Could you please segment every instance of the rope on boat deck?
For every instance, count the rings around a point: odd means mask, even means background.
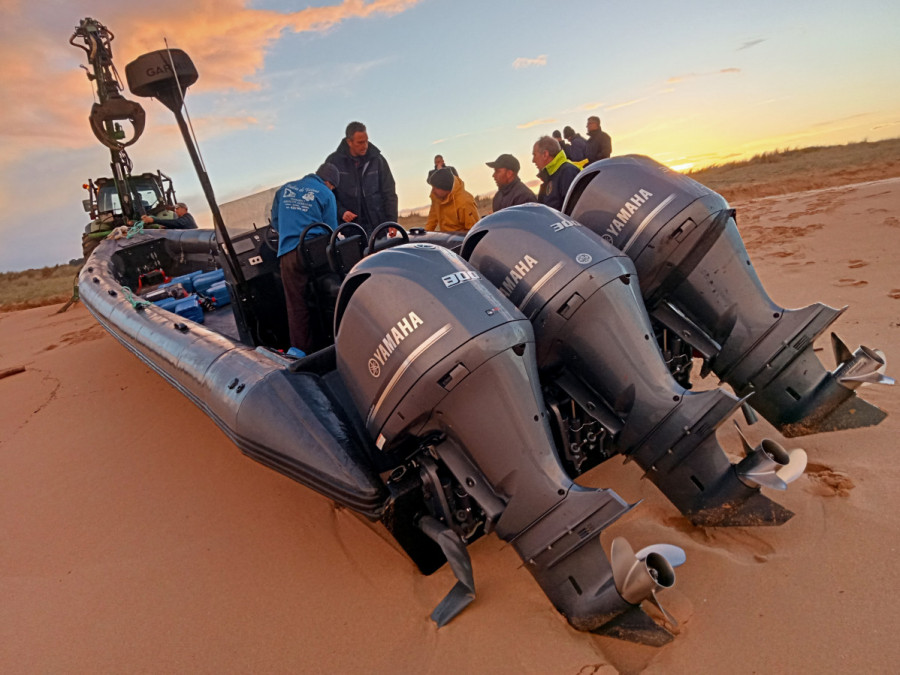
[[[126,286],[122,286],[121,289],[124,296],[134,309],[140,311],[152,305],[151,303],[145,300],[139,298],[135,299],[134,295],[131,289]]]
[[[134,223],[128,231],[126,235],[126,239],[130,239],[137,235],[143,233],[144,226],[143,222],[139,220]]]

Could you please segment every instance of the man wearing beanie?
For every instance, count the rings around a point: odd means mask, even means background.
[[[337,209],[333,190],[340,184],[340,173],[334,165],[326,163],[320,166],[316,172],[282,186],[276,192],[271,211],[271,225],[279,234],[278,253],[287,308],[291,346],[306,354],[312,347],[309,332],[309,312],[305,298],[308,277],[299,248],[301,234],[309,224],[324,223],[333,229],[337,229]],[[310,238],[327,234],[327,229],[317,226],[306,235]]]
[[[568,148],[565,148],[566,154],[569,160],[583,167],[587,158],[587,147],[586,140],[580,134],[576,133],[571,126],[566,126],[562,132],[568,144]]]
[[[498,188],[493,198],[492,207],[493,213],[511,206],[538,201],[535,194],[522,182],[518,175],[520,168],[520,162],[511,154],[501,154],[495,161],[486,163],[487,166],[493,169],[493,178]]]
[[[432,186],[430,211],[425,227],[428,231],[455,232],[464,232],[468,230],[480,219],[474,197],[464,189],[464,183],[447,167],[434,171],[427,179],[428,184]]]

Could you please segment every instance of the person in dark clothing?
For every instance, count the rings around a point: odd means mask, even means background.
[[[543,136],[533,145],[533,162],[539,170],[538,176],[542,182],[538,195],[538,202],[561,211],[568,189],[581,169],[568,159],[556,140],[549,136]]]
[[[586,143],[588,163],[611,157],[612,145],[610,136],[601,130],[599,117],[592,116],[587,119],[587,130],[588,138]]]
[[[496,212],[504,208],[520,204],[536,202],[537,198],[534,194],[521,180],[518,175],[520,168],[520,163],[515,157],[509,154],[501,154],[495,161],[486,163],[487,166],[493,169],[493,178],[498,188],[493,198],[491,211]]]
[[[396,222],[398,217],[398,199],[394,180],[387,161],[378,148],[369,142],[365,125],[359,122],[352,122],[346,127],[345,137],[334,152],[326,159],[326,163],[335,165],[340,173],[340,183],[335,192],[338,222],[358,222],[369,234],[382,222]]]
[[[447,168],[453,175],[458,177],[457,171],[454,167],[446,165],[444,159],[442,155],[436,155],[434,158],[434,168],[428,171],[427,179],[430,179],[434,173],[442,168]]]
[[[143,224],[156,224],[166,229],[176,229],[180,230],[193,229],[199,229],[192,215],[188,211],[187,204],[180,202],[174,206],[175,218],[158,218],[147,215],[140,216]]]
[[[566,154],[569,160],[573,162],[581,162],[587,158],[587,148],[586,141],[581,135],[576,133],[572,127],[566,126],[563,130],[563,134],[568,144],[566,150]]]
[[[340,174],[335,166],[325,163],[315,173],[285,184],[276,192],[271,209],[271,225],[279,234],[278,252],[281,276],[285,295],[291,344],[295,355],[302,356],[309,352],[312,346],[309,333],[309,310],[306,300],[308,274],[300,249],[300,236],[308,225],[323,223],[334,229],[338,226],[335,197],[332,192],[340,183]],[[328,233],[325,227],[314,227],[308,232],[307,239]]]

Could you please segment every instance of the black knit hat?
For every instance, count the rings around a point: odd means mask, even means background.
[[[336,189],[340,182],[340,173],[338,169],[335,165],[328,163],[324,163],[317,169],[316,174],[319,177],[324,181],[331,183]]]
[[[448,192],[453,189],[454,181],[454,175],[450,169],[446,168],[442,168],[435,171],[428,177],[427,181],[432,187],[448,191]]]

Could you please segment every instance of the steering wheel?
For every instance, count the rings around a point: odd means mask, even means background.
[[[269,225],[263,236],[263,243],[273,252],[277,254],[280,236],[277,230],[273,226]]]
[[[355,229],[358,234],[362,235],[363,240],[366,240],[366,233],[364,228],[356,222],[348,222],[342,224],[332,232],[326,251],[329,265],[334,273],[342,274],[341,267],[343,266],[339,264],[335,247],[339,235],[344,233],[347,229]]]
[[[367,255],[375,252],[375,244],[378,237],[382,232],[392,228],[397,230],[402,238],[401,242],[389,244],[386,248],[402,244],[409,243],[409,236],[404,228],[395,222],[388,221],[381,224],[374,229],[370,235],[365,253]]]
[[[316,223],[311,223],[304,228],[300,235],[299,239],[301,243],[305,241],[309,235],[310,231],[316,228],[324,228],[329,234],[333,233],[332,228],[328,225],[322,222],[314,222]]]

